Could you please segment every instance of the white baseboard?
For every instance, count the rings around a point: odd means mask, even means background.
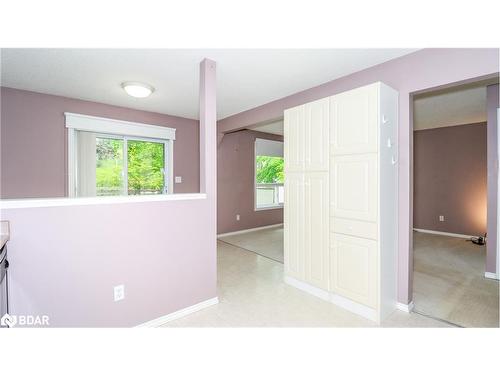
[[[372,321],[379,322],[379,315],[376,309],[371,308],[361,304],[353,301],[349,299],[333,293],[330,294],[330,299],[332,303],[349,311]]]
[[[332,303],[351,312],[376,322],[379,322],[379,315],[376,310],[333,293],[331,293],[322,289],[301,281],[289,276],[285,276],[284,279],[285,283],[297,288],[308,293],[324,300]]]
[[[499,275],[498,273],[486,272],[485,273],[485,278],[493,279],[498,280],[499,280]]]
[[[233,235],[242,234],[256,231],[268,229],[283,226],[283,223],[278,223],[280,224],[276,224],[265,226],[264,226],[237,231],[219,234],[218,233],[217,238],[220,238]]]
[[[213,297],[215,298],[210,299],[174,312],[152,320],[144,323],[135,327],[141,328],[148,327],[158,327],[166,323],[180,318],[186,316],[195,312],[216,304],[219,302],[218,297]]]
[[[396,308],[399,310],[409,313],[414,309],[414,303],[412,300],[409,304],[406,304],[398,302],[397,301]]]
[[[454,237],[460,238],[469,239],[472,237],[476,237],[476,236],[461,234],[446,232],[437,231],[422,229],[413,228],[414,231],[424,233],[440,235]]]
[[[285,276],[283,281],[289,285],[290,285],[324,300],[329,301],[330,301],[330,293],[322,289],[298,280],[294,278],[289,276]]]

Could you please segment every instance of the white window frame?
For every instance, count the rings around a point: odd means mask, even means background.
[[[254,180],[253,178],[254,184],[254,211],[274,210],[275,209],[283,209],[284,205],[284,203],[279,203],[275,205],[265,206],[257,206],[257,184],[258,186],[256,179],[257,170],[256,166],[257,148],[257,139],[265,139],[263,138],[256,138],[254,142],[254,156],[253,160],[254,170]],[[284,186],[284,184],[274,183],[276,184],[270,184],[268,185],[280,186]],[[277,142],[283,142],[281,141],[274,141]]]
[[[152,125],[98,117],[65,112],[66,126],[68,133],[68,197],[77,197],[77,163],[76,154],[77,150],[76,139],[76,131],[84,131],[96,133],[98,137],[116,137],[124,140],[124,148],[127,144],[126,140],[138,140],[156,142],[163,142],[165,145],[164,149],[165,153],[165,166],[167,173],[165,176],[166,194],[173,194],[173,145],[175,138],[176,129],[162,126]],[[127,154],[125,151],[123,159],[127,160]],[[123,180],[128,184],[126,176]],[[129,191],[127,186],[125,192]]]

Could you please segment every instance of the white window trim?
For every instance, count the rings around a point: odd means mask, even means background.
[[[140,139],[145,140],[149,139],[156,140],[163,140],[166,144],[166,150],[165,161],[170,168],[168,168],[168,176],[165,175],[167,187],[167,194],[173,194],[174,185],[173,180],[173,145],[175,138],[176,129],[162,126],[125,121],[92,116],[65,112],[65,123],[68,130],[68,196],[72,198],[76,197],[76,168],[77,168],[75,155],[76,151],[76,131],[86,131],[101,134],[117,135],[134,139]]]
[[[128,136],[132,136],[149,138],[175,140],[176,129],[162,126],[111,119],[65,112],[66,126],[69,129],[99,133],[103,133]]]
[[[253,190],[254,194],[254,211],[262,211],[278,209],[283,209],[284,207],[284,202],[283,204],[279,204],[267,206],[257,206],[257,191],[256,170],[256,166],[257,148],[257,144],[256,140],[260,138],[256,138],[254,142],[254,158],[253,162],[254,168],[254,186]],[[281,142],[285,143],[282,141],[275,141],[277,142]],[[279,185],[283,185],[284,187],[284,184],[276,184]]]

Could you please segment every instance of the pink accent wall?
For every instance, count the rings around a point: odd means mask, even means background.
[[[174,175],[182,176],[182,184],[174,184],[174,193],[190,193],[199,192],[199,122],[195,120],[74,99],[2,87],[1,92],[1,161],[0,198],[25,198],[62,197],[66,195],[67,187],[67,135],[64,112],[69,112],[176,128],[176,140],[174,144]]]
[[[486,123],[480,123],[414,131],[414,228],[470,235],[482,235],[486,232],[487,192],[487,130]],[[439,214],[445,216],[445,222],[439,222]]]
[[[49,315],[51,327],[123,327],[137,325],[212,298],[216,297],[216,134],[215,63],[206,60],[201,64],[200,85],[200,129],[201,137],[200,158],[202,189],[207,195],[207,199],[152,202],[136,202],[32,208],[2,209],[1,220],[10,220],[11,238],[8,244],[10,265],[9,272],[11,313],[16,314]],[[113,286],[125,284],[125,300],[113,302]]]
[[[498,203],[497,199],[498,179],[498,167],[499,163],[498,154],[498,125],[497,110],[500,106],[499,89],[499,84],[487,86],[487,121],[488,143],[488,211],[487,215],[488,219],[488,231],[486,261],[486,272],[496,273],[500,271],[496,269],[497,265],[496,261],[498,236],[497,229],[497,221]]]
[[[475,80],[480,77],[488,78],[499,75],[499,49],[446,49],[424,49],[347,76],[326,83],[223,119],[218,122],[218,131],[223,133],[243,128],[260,123],[281,118],[285,109],[378,81],[382,81],[399,91],[399,225],[399,251],[398,300],[403,303],[409,303],[412,298],[413,263],[412,242],[413,213],[412,201],[413,169],[411,156],[413,152],[412,146],[413,128],[410,106],[412,99],[411,94],[433,88],[441,88]]]
[[[276,209],[255,211],[254,206],[255,190],[255,139],[259,138],[283,141],[282,136],[248,130],[244,130],[224,135],[218,147],[218,203],[217,230],[218,234],[275,224],[283,223],[283,209]],[[240,221],[236,221],[236,214],[240,214]]]

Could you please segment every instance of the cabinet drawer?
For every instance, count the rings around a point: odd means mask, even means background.
[[[377,223],[354,220],[339,218],[332,217],[330,220],[330,232],[339,233],[348,235],[376,240],[378,237],[378,232]]]

